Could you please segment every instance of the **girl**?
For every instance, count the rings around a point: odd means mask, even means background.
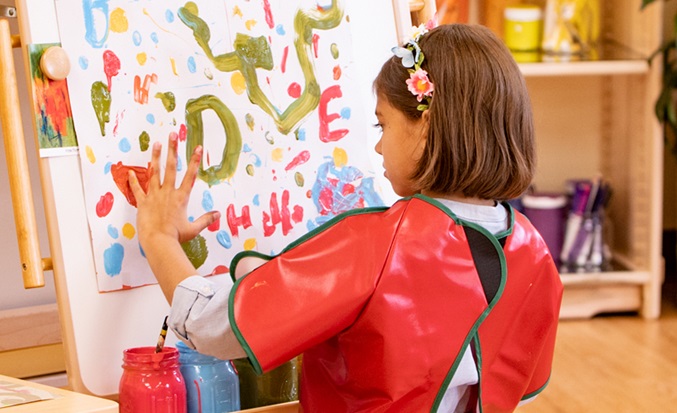
[[[221,216],[215,211],[188,222],[186,206],[202,153],[197,147],[181,185],[176,189],[177,142],[170,140],[164,182],[159,178],[161,145],[154,145],[151,164],[154,172],[145,194],[132,172],[130,184],[138,203],[138,236],[150,265],[171,307],[170,327],[186,343],[201,352],[226,359],[248,357],[257,372],[267,371],[303,352],[299,405],[305,412],[509,412],[541,391],[549,380],[562,289],[558,273],[543,240],[527,220],[504,201],[521,195],[532,181],[534,166],[534,136],[529,98],[523,77],[504,44],[482,26],[446,25],[428,31],[422,27],[385,63],[373,86],[377,96],[376,116],[383,135],[374,149],[383,156],[385,175],[401,199],[389,208],[360,209],[343,214],[291,244],[275,258],[251,252],[240,253],[231,264],[231,274],[238,279],[232,289],[219,289],[209,280],[198,276],[180,246]]]

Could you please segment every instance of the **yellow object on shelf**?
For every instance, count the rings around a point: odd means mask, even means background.
[[[548,0],[546,5],[544,21],[544,30],[542,48],[545,53],[564,55],[579,54],[587,54],[595,50],[599,39],[600,31],[600,7],[599,0]]]
[[[542,11],[538,6],[526,5],[518,5],[516,6],[506,7],[504,13],[504,40],[508,48],[514,51],[535,51],[539,49],[540,45],[542,21]]]

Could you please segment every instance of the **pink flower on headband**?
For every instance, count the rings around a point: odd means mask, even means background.
[[[431,97],[434,90],[434,85],[429,79],[426,71],[422,69],[419,69],[410,73],[410,78],[406,80],[406,83],[410,92],[417,97],[417,101],[420,102],[422,101],[424,97]]]

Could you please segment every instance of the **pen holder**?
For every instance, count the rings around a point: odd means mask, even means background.
[[[522,199],[524,213],[541,235],[549,249],[556,264],[560,263],[560,257],[564,236],[565,215],[568,201],[566,196],[562,194],[558,194],[536,193],[536,194],[525,195]]]
[[[155,353],[155,347],[140,347],[124,350],[123,355],[123,372],[119,386],[119,395],[120,413],[149,412],[178,413],[186,413],[186,389],[183,378],[179,369],[179,353],[176,348],[164,347],[160,353]]]

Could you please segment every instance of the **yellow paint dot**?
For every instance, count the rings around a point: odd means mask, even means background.
[[[87,145],[85,149],[87,158],[92,164],[96,163],[96,158],[93,151],[92,147]]]
[[[125,14],[124,10],[120,8],[116,8],[111,12],[110,17],[110,30],[117,33],[125,33],[128,29],[128,21]]]
[[[140,52],[142,53],[138,53],[136,57],[138,63],[142,66],[146,63],[147,59],[147,56],[145,52]]]
[[[132,239],[135,235],[136,232],[134,226],[130,223],[125,223],[122,228],[122,234],[128,239]]]
[[[243,16],[241,9],[236,5],[233,9],[233,16],[239,16],[241,19]]]
[[[241,72],[237,71],[236,70],[231,77],[231,86],[235,93],[239,95],[243,94],[246,90],[245,79]]]
[[[177,70],[176,67],[176,62],[174,58],[170,58],[171,65],[173,74],[176,76],[178,76]]]
[[[284,156],[284,152],[282,148],[277,148],[273,150],[271,154],[271,157],[273,161],[278,162],[282,161],[282,160]]]
[[[256,246],[256,239],[254,238],[250,238],[244,241],[244,250],[253,250]]]
[[[258,22],[254,19],[250,19],[245,22],[245,27],[246,25],[247,30],[251,30],[253,26],[255,26],[257,23]]]
[[[340,168],[346,165],[348,161],[348,157],[347,153],[344,149],[336,147],[333,151],[333,155],[334,161],[335,166]]]

